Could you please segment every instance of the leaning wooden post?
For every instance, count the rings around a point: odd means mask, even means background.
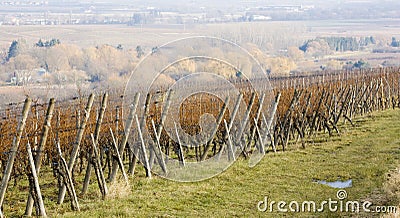
[[[160,139],[163,127],[164,124],[167,116],[171,101],[172,91],[168,91],[166,101],[162,110],[161,118],[161,122],[157,127],[157,129],[155,129],[154,128],[155,126],[155,124],[153,128],[155,133],[156,140],[155,140],[159,145],[159,139]],[[157,155],[155,149],[156,151],[156,149],[153,145],[151,150],[150,148],[150,158],[149,160],[150,166],[151,168],[154,162],[154,157]],[[165,166],[165,163],[161,163],[165,161],[164,160],[158,159],[159,164],[162,166],[164,164]],[[154,123],[153,119],[152,122]]]
[[[119,128],[119,124],[120,118],[119,113],[120,115],[120,109],[118,105],[115,110],[116,111],[115,120],[115,127],[116,125],[115,134],[115,140],[117,146],[118,144]]]
[[[107,105],[108,95],[106,92],[103,96],[103,98],[101,104],[101,108],[99,112],[97,121],[94,134],[94,137],[96,145],[97,145],[101,128],[102,123]],[[93,155],[93,149],[90,149],[89,153],[88,162],[88,163],[84,180],[84,184],[82,190],[82,194],[85,194],[87,191],[89,185],[91,172],[92,168],[91,160]]]
[[[61,172],[63,179],[63,183],[70,196],[71,200],[71,208],[76,211],[80,211],[80,209],[77,197],[73,183],[72,179],[72,175],[71,171],[68,170],[68,167],[66,162],[62,155],[62,154],[59,142],[57,142],[56,148],[60,158],[61,166]]]
[[[175,122],[174,122],[176,137],[177,137],[177,141],[179,150],[178,155],[179,157],[180,163],[184,168],[185,164],[185,160],[184,157],[182,144],[180,139],[176,124]]]
[[[251,110],[253,106],[255,100],[256,94],[257,93],[253,93],[252,95],[248,106],[244,117],[242,121],[241,120],[241,125],[239,130],[238,137],[239,140],[240,141],[236,142],[239,146],[242,151],[242,153],[247,159],[247,153],[242,145],[242,137],[249,119],[250,117]],[[236,148],[237,147],[233,148],[236,149]]]
[[[110,127],[110,132],[112,140],[113,148],[115,150],[116,154],[119,167],[120,169],[121,167],[122,174],[126,183],[126,185],[129,185],[129,183],[127,175],[124,168],[122,158],[119,153],[118,151],[116,139],[114,136],[114,134],[111,128]]]
[[[254,123],[255,127],[259,140],[259,152],[264,155],[265,155],[264,143],[261,132],[260,131],[258,126],[258,122],[257,119],[254,118]]]
[[[118,151],[122,157],[122,155],[129,138],[130,132],[133,124],[134,116],[135,115],[140,96],[140,93],[137,93],[134,98],[133,104],[130,106],[130,110],[128,118],[125,124],[124,134],[120,145],[119,146]],[[118,165],[117,163],[112,165],[112,170],[110,174],[109,175],[109,181],[111,182],[115,179],[117,171],[118,171]]]
[[[81,123],[74,145],[71,155],[68,165],[68,169],[71,174],[72,174],[74,164],[80,148],[80,144],[84,134],[86,127],[87,121],[88,121],[94,100],[94,96],[92,93],[89,97],[85,110],[84,120]],[[66,189],[65,185],[62,185],[62,186],[59,193],[58,200],[58,204],[62,204],[64,200]]]
[[[230,135],[230,131],[232,127],[238,111],[239,111],[240,105],[240,103],[243,97],[243,95],[244,94],[240,93],[236,101],[234,110],[232,114],[231,115],[229,124],[225,125],[225,129],[226,129],[224,136],[225,141],[232,144],[229,145],[228,143],[228,159],[230,160],[233,158],[235,160],[234,154],[230,158],[230,151],[233,154],[233,150],[229,151],[229,149],[233,149],[232,143]],[[224,146],[219,152],[218,159],[219,160],[224,150]],[[226,121],[224,118],[224,123],[226,123]]]
[[[98,181],[98,185],[101,193],[102,193],[102,199],[104,200],[108,192],[108,191],[104,174],[101,167],[101,163],[99,157],[99,153],[93,134],[91,134],[92,145],[93,149],[93,158],[92,163],[94,166],[96,176]]]
[[[227,127],[228,127],[229,131],[230,131],[233,125],[235,119],[240,107],[240,102],[241,102],[243,98],[243,94],[241,93],[240,93],[236,101],[235,107],[233,113],[232,113],[230,121]]]
[[[227,143],[228,149],[228,160],[231,161],[236,161],[236,159],[235,155],[233,151],[233,145],[232,140],[230,134],[230,129],[225,119],[224,122],[225,128],[227,133],[226,133],[228,144]]]
[[[0,208],[2,208],[7,187],[11,174],[14,163],[23,132],[30,109],[30,108],[32,101],[29,97],[25,101],[22,114],[22,118],[18,126],[17,131],[17,135],[14,137],[12,146],[9,157],[4,174],[2,180],[0,190]]]
[[[48,135],[51,125],[51,121],[53,116],[53,112],[55,107],[55,101],[52,97],[52,99],[50,99],[48,108],[43,128],[42,133],[41,141],[40,141],[38,149],[37,154],[35,157],[35,166],[37,173],[38,174],[39,174],[41,165],[42,163],[42,154],[44,150],[47,140]],[[26,207],[25,214],[27,216],[31,216],[34,202],[32,197],[33,196],[29,195]]]
[[[272,139],[273,139],[271,132],[271,129],[276,112],[280,101],[281,95],[281,93],[277,93],[279,94],[276,96],[274,104],[270,115],[270,119],[268,121],[266,120],[264,115],[262,115],[263,117],[264,122],[266,125],[266,134],[263,140],[265,142],[267,139],[267,137],[270,137],[271,141],[271,144],[273,148],[274,152],[276,152],[276,148],[275,143]]]
[[[28,159],[30,164],[33,182],[32,186],[35,186],[31,188],[35,191],[32,192],[36,195],[35,198],[37,201],[37,205],[40,207],[36,209],[40,210],[39,211],[39,216],[47,217],[47,215],[45,209],[41,192],[37,175],[36,168],[33,157],[30,144],[29,145],[29,141],[26,146],[28,155]],[[32,194],[29,195],[32,196]]]
[[[141,146],[142,154],[144,162],[144,164],[146,172],[146,176],[149,178],[151,178],[152,177],[148,159],[147,156],[146,147],[143,136],[142,134],[140,125],[139,120],[137,115],[135,115],[136,122],[140,139],[141,141]]]
[[[163,157],[160,143],[160,139],[155,126],[154,120],[152,120],[152,125],[153,129],[156,139],[157,150],[159,153],[158,155],[156,151],[155,154],[157,157],[160,165],[164,173],[167,174],[167,169],[165,161]],[[154,146],[153,148],[155,149]]]
[[[257,123],[260,118],[260,115],[262,112],[265,96],[265,93],[262,93],[261,100],[259,97],[259,102],[257,103],[259,103],[256,115],[256,117]],[[255,136],[256,132],[256,128],[258,128],[257,124],[255,124],[256,126],[257,127],[252,129],[254,130],[252,130],[248,144],[248,148],[249,146],[251,149],[251,144]],[[247,147],[245,143],[245,148],[243,149],[247,150]],[[251,122],[250,123],[251,125]]]
[[[150,108],[150,102],[152,97],[152,93],[148,93],[146,98],[144,111],[143,116],[139,125],[138,128],[139,137],[142,137],[142,132],[140,132],[146,128],[146,117],[149,112]],[[137,147],[131,146],[133,152],[132,165],[132,172],[136,171],[135,170],[138,159],[139,152],[138,154],[139,148]],[[148,170],[150,173],[151,169],[146,169],[146,173]],[[143,140],[141,140],[143,146]],[[145,157],[146,159],[148,158],[146,157]],[[150,165],[147,166],[150,167]],[[121,154],[123,154],[122,152]],[[137,118],[137,115],[136,116]]]
[[[220,125],[222,121],[228,106],[229,100],[229,95],[225,100],[223,107],[220,112],[220,113],[216,122],[216,126],[214,130],[211,135],[211,137],[206,146],[200,160],[203,161],[206,159],[207,155],[208,152],[211,147],[212,141],[213,143],[214,138],[217,133],[219,126]]]

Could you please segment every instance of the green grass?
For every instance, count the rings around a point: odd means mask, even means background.
[[[347,200],[369,200],[375,205],[398,205],[399,202],[394,202],[387,198],[383,189],[383,185],[390,170],[400,166],[400,109],[374,113],[367,117],[356,119],[354,128],[347,124],[342,126],[342,135],[328,138],[323,134],[303,150],[300,145],[292,144],[287,152],[273,153],[268,153],[260,163],[254,168],[248,168],[248,160],[240,159],[225,172],[209,180],[193,183],[179,183],[156,177],[150,180],[144,178],[144,169],[139,166],[137,176],[131,179],[130,193],[125,197],[110,199],[104,201],[100,200],[96,182],[91,185],[89,195],[80,200],[81,212],[70,212],[68,201],[61,206],[55,205],[56,191],[44,192],[52,195],[52,199],[46,198],[45,203],[50,216],[58,215],[68,217],[217,217],[275,217],[279,216],[298,217],[327,217],[354,216],[358,214],[328,213],[300,213],[258,212],[257,203],[266,197],[274,201],[314,201],[318,203],[330,198],[335,200],[338,189],[315,183],[315,179],[331,181],[353,179],[353,186],[346,189],[348,196]],[[11,215],[22,215],[23,207]],[[370,216],[379,216],[379,214],[362,214],[361,217]]]

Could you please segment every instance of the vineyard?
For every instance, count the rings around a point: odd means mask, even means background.
[[[375,111],[400,107],[400,68],[388,68],[327,72],[301,77],[275,78],[268,81],[257,81],[258,84],[270,83],[273,90],[254,91],[251,84],[246,81],[232,80],[231,82],[239,91],[238,95],[221,99],[209,93],[201,93],[189,96],[179,104],[172,100],[175,93],[163,89],[147,93],[139,92],[133,95],[125,95],[123,91],[115,91],[111,93],[94,93],[60,101],[52,99],[47,103],[32,100],[28,98],[25,102],[10,104],[6,110],[0,111],[0,167],[1,171],[0,202],[0,217],[21,208],[15,208],[17,198],[7,191],[10,185],[26,193],[26,199],[17,199],[26,202],[25,215],[31,216],[34,208],[36,215],[47,216],[43,197],[46,197],[60,204],[69,201],[72,210],[80,211],[79,199],[87,194],[91,179],[95,179],[103,200],[107,197],[109,185],[118,180],[118,169],[125,183],[138,171],[137,166],[142,165],[147,177],[151,178],[154,172],[161,176],[170,174],[173,170],[167,164],[175,158],[179,164],[177,168],[183,168],[189,163],[201,162],[215,157],[222,160],[225,156],[230,163],[240,157],[249,158],[256,154],[264,155],[273,152],[283,152],[292,145],[299,144],[304,148],[315,140],[318,134],[340,135],[342,125],[353,125],[353,119]],[[188,140],[189,136],[199,134],[204,128],[201,123],[203,114],[211,115],[216,124],[209,129],[210,139],[205,141]],[[168,117],[169,108],[180,108],[176,112],[180,131]],[[44,187],[40,186],[44,181],[40,178],[52,178],[51,185]],[[43,189],[51,189],[54,196],[41,196]],[[228,88],[221,84],[208,85],[224,90]],[[229,104],[235,110],[227,110]],[[145,107],[138,107],[141,101]],[[175,129],[175,135],[169,133]],[[150,140],[146,140],[146,134]]]

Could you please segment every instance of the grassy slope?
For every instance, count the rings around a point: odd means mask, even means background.
[[[336,189],[314,183],[312,179],[320,179],[333,181],[339,179],[353,179],[353,187],[346,189],[349,195],[348,200],[371,199],[373,203],[378,204],[376,197],[383,194],[382,185],[386,179],[388,171],[400,165],[400,110],[390,110],[376,113],[371,116],[357,120],[355,128],[343,127],[346,132],[342,133],[342,137],[333,137],[322,143],[315,143],[305,149],[298,149],[292,146],[292,151],[274,154],[270,153],[255,168],[249,169],[245,160],[239,160],[226,172],[212,179],[197,183],[178,183],[158,178],[147,180],[142,175],[132,179],[132,193],[124,199],[113,199],[82,205],[82,213],[66,213],[66,217],[79,216],[107,216],[202,216],[207,217],[244,216],[248,217],[285,215],[258,212],[256,204],[266,196],[275,201],[283,200],[288,202],[294,200],[301,202],[307,200],[312,200],[318,202],[331,198],[336,200]],[[338,216],[343,214],[331,214],[325,213],[324,216]],[[308,216],[313,214],[295,214]],[[394,204],[399,202],[390,202]]]
[[[68,201],[62,207],[55,205],[56,197],[55,189],[50,192],[48,185],[44,193],[50,197],[45,200],[48,215],[62,214],[66,217],[129,217],[160,216],[173,217],[178,216],[227,217],[237,216],[254,217],[298,216],[333,217],[345,214],[306,214],[302,213],[290,214],[263,212],[258,211],[256,205],[266,196],[275,201],[301,201],[311,200],[318,203],[329,198],[336,199],[337,189],[314,183],[315,179],[334,181],[338,179],[353,179],[353,187],[346,189],[348,193],[348,200],[362,200],[368,199],[376,205],[382,204],[397,205],[398,202],[387,202],[383,195],[382,185],[385,181],[389,170],[400,166],[400,109],[375,113],[370,116],[358,119],[354,128],[344,124],[342,136],[328,138],[322,135],[305,149],[297,148],[297,145],[291,145],[290,151],[276,154],[270,153],[254,168],[249,168],[246,160],[241,159],[225,172],[214,178],[199,183],[177,183],[156,177],[151,180],[144,178],[143,168],[139,168],[138,176],[131,179],[131,193],[124,197],[111,199],[104,201],[99,200],[96,181],[90,186],[90,195],[80,200],[81,208],[81,213],[70,212]],[[23,215],[23,207],[14,212]],[[23,200],[18,207],[24,205]],[[346,214],[352,217],[356,214]]]

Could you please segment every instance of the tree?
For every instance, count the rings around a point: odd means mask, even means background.
[[[67,49],[63,46],[54,46],[56,47],[49,48],[46,53],[45,60],[46,65],[49,72],[66,71],[71,70],[72,68],[69,62],[67,51]]]
[[[297,66],[293,61],[286,57],[275,57],[267,60],[268,66],[268,71],[270,72],[270,76],[289,76],[291,71],[297,68]]]
[[[17,56],[12,58],[11,58],[7,64],[10,67],[10,71],[19,70],[27,70],[29,71],[39,67],[37,61],[32,56],[25,54],[21,54]]]
[[[291,58],[291,59],[296,61],[300,60],[304,58],[304,52],[299,49],[300,48],[294,47],[289,47],[287,53],[289,58]]]
[[[61,44],[60,40],[58,39],[52,38],[54,39],[52,39],[49,41],[47,41],[43,42],[41,38],[35,45],[38,47],[47,47],[45,48],[53,47],[53,46]]]
[[[20,50],[20,45],[19,45],[20,43],[16,40],[14,40],[11,44],[9,48],[8,54],[6,60],[7,61],[8,61],[12,58],[15,57],[19,54]]]
[[[330,70],[341,70],[343,67],[343,63],[337,60],[329,60],[331,61],[327,62],[326,67],[323,69]]]
[[[393,37],[392,38],[391,46],[394,47],[400,47],[400,42],[395,39],[397,38]]]
[[[370,68],[370,64],[367,62],[361,59],[362,60],[360,60],[353,64],[353,68],[363,69],[368,68]]]
[[[321,39],[317,39],[315,40],[311,40],[307,42],[299,48],[299,49],[303,51],[308,55],[316,58],[325,56],[333,53],[329,46],[329,45],[325,40]]]
[[[44,47],[44,43],[41,38],[40,40],[39,38],[39,40],[36,44],[37,47]]]
[[[141,46],[139,44],[136,48],[137,58],[141,58],[144,54],[144,52]]]
[[[127,74],[133,67],[132,59],[127,52],[123,50],[119,50],[113,46],[107,45],[102,45],[95,48],[89,48],[84,50],[84,68],[83,70],[87,72],[90,77],[92,82],[104,82],[108,80],[112,76],[118,77],[118,76]]]

